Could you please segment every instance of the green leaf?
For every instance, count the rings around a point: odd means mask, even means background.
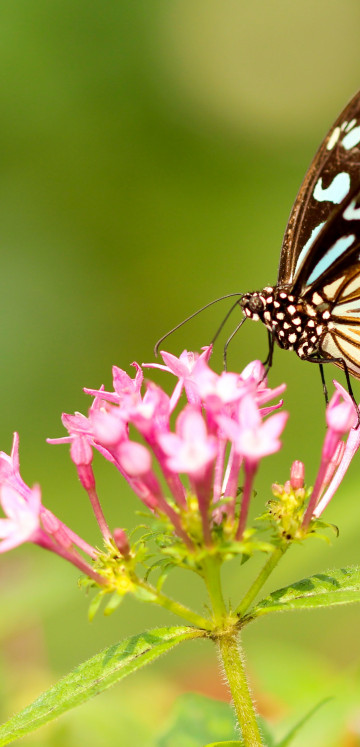
[[[104,595],[103,591],[101,591],[95,595],[91,601],[89,607],[88,612],[88,616],[89,622],[92,622],[99,608],[104,597]]]
[[[215,743],[220,739],[231,740],[223,744],[228,745],[235,744],[239,747],[235,716],[233,710],[229,704],[194,693],[186,693],[178,698],[175,704],[167,726],[155,741],[155,747],[201,747],[210,742]]]
[[[116,592],[110,597],[110,599],[104,610],[104,616],[108,616],[114,612],[119,606],[122,602],[125,596],[120,594]]]
[[[0,727],[0,745],[5,745],[20,737],[33,731],[40,726],[105,690],[119,680],[140,668],[183,641],[203,636],[204,632],[192,627],[174,627],[160,628],[134,636],[111,646],[82,664],[35,700],[32,704],[10,719]]]
[[[244,742],[242,741],[230,740],[232,741],[212,742],[212,743],[205,746],[206,747],[244,747]]]
[[[297,735],[303,726],[323,705],[331,700],[331,698],[326,698],[313,707],[290,731],[275,747],[288,747],[293,740]]]
[[[309,577],[283,588],[275,591],[256,605],[250,612],[248,616],[249,620],[274,611],[285,611],[295,609],[305,609],[345,604],[356,602],[360,602],[360,566],[354,566],[330,571]]]

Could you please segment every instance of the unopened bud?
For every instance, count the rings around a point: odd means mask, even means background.
[[[113,533],[113,537],[117,547],[124,558],[128,557],[130,553],[130,547],[128,539],[125,531],[121,528],[116,528]]]
[[[305,472],[304,465],[301,461],[295,460],[291,466],[290,479],[290,483],[293,490],[296,490],[304,487],[304,480]]]

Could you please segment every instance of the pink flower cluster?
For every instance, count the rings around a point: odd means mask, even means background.
[[[283,403],[268,404],[284,392],[285,384],[272,389],[268,387],[263,365],[258,361],[249,364],[241,374],[224,372],[217,375],[208,365],[212,347],[206,347],[201,354],[184,351],[179,357],[162,352],[164,364],[142,364],[148,368],[156,368],[171,373],[177,380],[171,396],[151,381],[144,382],[143,370],[136,362],[134,379],[117,367],[113,367],[113,391],[84,389],[94,398],[87,416],[63,414],[62,421],[69,434],[65,438],[48,439],[49,443],[69,443],[71,458],[76,467],[80,481],[87,492],[105,542],[115,541],[121,553],[128,542],[122,529],[111,533],[104,516],[97,493],[92,464],[94,448],[114,465],[148,509],[155,514],[166,515],[179,539],[192,551],[195,541],[188,529],[186,518],[196,497],[203,541],[208,547],[213,541],[212,529],[225,519],[234,539],[241,540],[246,527],[255,474],[262,458],[279,450],[281,445],[280,439],[287,420],[287,413],[279,411]],[[65,557],[98,581],[97,575],[79,554],[78,548],[94,559],[97,552],[42,506],[39,487],[29,488],[20,477],[18,455],[18,439],[16,434],[11,456],[0,452],[0,502],[6,517],[0,520],[0,553],[26,541],[32,541]],[[319,472],[304,519],[305,529],[314,516],[319,516],[332,496],[360,443],[360,429],[355,429],[357,415],[350,396],[335,382],[336,391],[327,409],[327,429]],[[291,472],[294,485],[303,482],[303,465],[296,461]],[[184,392],[187,399],[176,417],[174,413]],[[236,507],[240,481],[243,485],[240,508]],[[342,438],[351,431],[346,446]],[[170,423],[176,418],[175,428]]]
[[[151,511],[166,514],[172,523],[176,533],[190,549],[194,543],[185,530],[181,515],[188,510],[188,492],[180,475],[187,475],[191,494],[196,495],[205,543],[210,545],[212,522],[226,513],[234,525],[234,537],[241,539],[245,527],[254,476],[261,458],[280,449],[280,438],[288,415],[283,412],[272,414],[283,403],[267,406],[268,402],[284,391],[284,385],[271,390],[267,387],[262,364],[256,361],[248,366],[241,375],[230,373],[217,374],[207,365],[212,349],[207,346],[200,355],[184,351],[179,358],[167,353],[161,353],[165,364],[143,364],[148,368],[159,368],[176,376],[178,380],[171,396],[152,382],[147,382],[142,396],[143,373],[137,363],[134,380],[118,367],[113,368],[113,392],[84,389],[95,397],[87,418],[79,414],[63,416],[63,423],[70,433],[65,439],[53,439],[51,443],[70,442],[72,458],[77,467],[80,480],[89,493],[97,517],[99,512],[91,463],[91,449],[95,448],[117,467],[138,496]],[[244,491],[240,517],[236,517],[236,501],[240,470],[244,468]],[[175,432],[171,430],[170,419],[184,389],[187,402],[176,419]],[[152,464],[155,456],[172,500],[168,499]],[[129,438],[130,427],[135,427],[145,444]],[[227,500],[219,512],[217,504],[224,495]]]

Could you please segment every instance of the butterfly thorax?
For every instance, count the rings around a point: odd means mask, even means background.
[[[265,287],[262,291],[244,294],[240,303],[246,317],[255,321],[259,320],[263,322],[281,348],[295,351],[300,358],[307,358],[318,353],[321,341],[328,329],[330,314],[327,303],[320,297],[316,298],[316,303],[310,303],[302,298],[297,298],[292,294],[283,289],[276,287]]]

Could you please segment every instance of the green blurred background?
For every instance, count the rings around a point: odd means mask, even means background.
[[[276,280],[278,256],[288,214],[309,162],[330,124],[360,84],[360,6],[357,0],[305,0],[300,4],[277,0],[247,3],[240,0],[109,0],[105,3],[64,0],[2,0],[0,11],[0,208],[1,402],[0,448],[9,452],[13,430],[19,429],[22,471],[28,483],[40,482],[45,504],[93,544],[100,539],[65,447],[48,447],[45,437],[63,435],[60,411],[86,410],[89,403],[81,387],[111,386],[111,364],[126,368],[131,361],[152,361],[154,341],[165,331],[201,305],[224,293],[257,289]],[[92,624],[87,623],[87,599],[76,587],[78,573],[58,559],[29,546],[1,558],[2,718],[24,705],[78,662],[131,632],[175,620],[129,600],[108,620],[99,615]],[[263,619],[245,633],[248,664],[259,709],[276,724],[283,719],[289,724],[325,695],[337,697],[319,713],[293,745],[360,745],[359,613],[354,607]],[[211,644],[191,643],[140,675],[23,742],[54,747],[151,744],[151,735],[165,720],[175,696],[188,688],[225,698]],[[309,484],[315,477],[324,429],[324,406],[317,368],[277,349],[270,383],[287,382],[286,407],[292,412],[282,453],[262,465],[255,508],[259,513],[273,480],[285,481],[293,458],[305,460]],[[340,537],[330,546],[319,542],[295,549],[274,575],[270,589],[333,566],[360,561],[360,461],[356,459],[326,518],[340,526]],[[137,502],[110,467],[97,459],[95,465],[103,506],[111,526],[132,526]],[[184,347],[198,349],[208,342],[228,307],[225,303],[206,312],[168,341],[167,348],[178,355]],[[230,347],[229,368],[238,371],[251,359],[266,355],[266,332],[260,325],[247,324]],[[190,604],[198,604],[198,586],[174,574],[175,592]],[[236,600],[244,581],[235,562],[228,574],[228,591]],[[249,580],[256,571],[256,560],[243,573]],[[221,341],[213,359],[221,368]],[[228,326],[229,333],[240,318],[236,312]],[[328,379],[341,373],[327,370]]]

